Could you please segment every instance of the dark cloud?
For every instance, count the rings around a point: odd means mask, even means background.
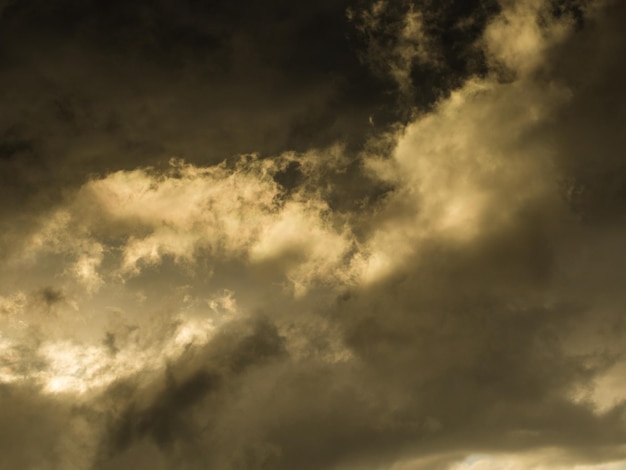
[[[39,293],[40,298],[47,307],[51,307],[56,304],[65,301],[65,296],[62,290],[51,287],[44,287]]]
[[[175,383],[174,377],[168,376],[167,386],[160,394],[153,405],[149,409],[136,411],[131,407],[121,417],[114,431],[113,448],[116,453],[126,450],[140,437],[150,437],[158,446],[167,448],[180,439],[191,440],[197,432],[186,423],[185,416],[190,414],[195,403],[217,386],[216,379],[206,372],[198,372],[181,383]]]
[[[5,4],[0,21],[2,34],[0,85],[4,113],[0,119],[0,168],[4,219],[3,252],[22,237],[22,230],[32,228],[32,217],[61,201],[66,190],[81,185],[89,175],[153,164],[162,165],[175,155],[200,164],[212,164],[240,153],[257,152],[267,156],[286,150],[305,150],[342,141],[354,150],[360,148],[369,130],[368,115],[386,116],[376,120],[384,125],[392,117],[385,115],[389,98],[384,93],[385,86],[360,63],[350,39],[352,28],[345,16],[346,2],[315,3],[303,8],[286,2],[260,5],[253,1],[235,6],[220,2],[139,2],[41,2],[29,0]]]
[[[619,19],[624,17],[625,11],[624,5],[619,2],[613,2],[587,21],[584,28],[562,47],[555,50],[549,64],[550,73],[569,87],[572,93],[571,101],[556,118],[548,131],[560,144],[559,163],[565,171],[571,204],[578,214],[592,226],[623,224],[623,209],[625,200],[624,163],[622,151],[626,143],[622,126],[626,111],[622,94],[622,84],[626,75],[626,67],[615,59],[626,51],[626,40],[619,31]]]
[[[66,191],[83,183],[88,176],[150,164],[163,165],[174,155],[199,164],[213,164],[237,154],[254,152],[269,156],[287,150],[303,151],[342,142],[353,156],[364,146],[372,130],[370,118],[377,130],[385,130],[408,111],[397,107],[397,89],[388,75],[371,73],[368,45],[382,41],[388,31],[373,31],[364,37],[346,17],[346,9],[359,7],[347,1],[318,2],[304,6],[281,1],[272,3],[176,2],[89,2],[24,0],[5,4],[1,15],[0,83],[3,114],[0,120],[0,173],[2,180],[3,217],[1,251],[6,252],[37,224],[36,215],[62,201]],[[490,10],[477,3],[468,8],[457,1],[434,11],[428,25],[444,56],[440,63],[452,65],[432,69],[414,64],[415,104],[425,107],[480,68],[473,67],[468,47],[481,31]],[[468,33],[447,34],[460,8],[463,16],[478,18]],[[366,187],[354,171],[351,186]]]
[[[140,383],[122,382],[112,389],[109,398],[124,408],[119,414],[112,416],[111,430],[103,454],[103,465],[146,438],[150,440],[162,451],[168,452],[181,447],[189,449],[210,445],[202,440],[208,426],[221,412],[220,403],[228,398],[219,395],[229,394],[233,382],[252,368],[257,368],[285,356],[283,341],[276,328],[264,315],[244,324],[234,325],[220,333],[209,345],[199,348],[190,344],[185,354],[174,363],[169,364],[163,380],[149,385],[147,390],[139,391],[135,399],[127,403],[129,392]],[[204,425],[196,419],[195,415],[201,409],[206,415],[200,421],[209,420]],[[197,459],[196,451],[192,451],[189,458]]]
[[[19,0],[0,4],[0,95],[4,105],[0,120],[1,240],[6,262],[0,266],[0,468],[186,469],[429,469],[502,468],[498,455],[513,459],[512,468],[566,468],[623,459],[626,430],[624,420],[624,208],[626,189],[624,160],[624,7],[620,2],[484,1],[271,2],[127,2]],[[479,454],[487,457],[474,468],[471,458]]]
[[[368,116],[382,126],[395,119],[393,85],[368,73],[368,65],[358,60],[359,48],[388,32],[371,32],[368,39],[361,38],[345,15],[349,2],[320,2],[304,6],[287,2],[230,4],[221,2],[87,2],[27,0],[8,4],[2,12],[2,47],[3,67],[0,78],[4,92],[5,111],[1,123],[3,155],[21,156],[2,173],[14,171],[22,195],[42,191],[41,185],[56,186],[82,180],[88,172],[102,172],[166,160],[174,155],[198,162],[216,162],[241,152],[272,154],[288,149],[303,150],[342,141],[358,149],[369,131]],[[417,70],[414,84],[420,87],[420,103],[429,104],[438,96],[432,95],[434,82],[444,92],[473,70],[466,65],[466,47],[478,37],[486,19],[483,5],[454,2],[434,10],[428,20],[429,33],[436,36],[450,69],[427,71],[426,81]],[[461,17],[477,17],[469,33],[453,33],[450,25]]]
[[[362,58],[379,75],[396,81],[401,93],[397,105],[404,120],[412,119],[415,106],[419,112],[430,110],[437,101],[459,86],[470,75],[484,76],[488,70],[484,51],[478,44],[487,24],[500,10],[499,2],[490,0],[460,1],[451,0],[434,3],[422,1],[374,2],[350,15],[362,37],[366,47],[361,54]]]
[[[205,162],[214,162],[241,152],[275,153],[288,148],[304,149],[330,143],[339,138],[352,139],[360,127],[366,128],[368,110],[382,104],[378,85],[358,62],[347,37],[350,26],[344,16],[345,3],[329,2],[297,8],[286,2],[262,5],[251,2],[234,7],[220,2],[176,2],[112,3],[63,1],[51,3],[30,1],[14,3],[5,9],[3,16],[7,64],[3,76],[14,85],[11,100],[21,116],[7,115],[13,126],[26,125],[32,133],[43,133],[44,144],[54,145],[57,136],[73,140],[60,147],[67,153],[82,153],[81,141],[99,147],[78,158],[100,170],[135,164],[174,154]],[[27,120],[25,114],[37,112],[39,119]],[[337,109],[345,110],[338,121]],[[163,137],[154,140],[155,130]],[[55,152],[53,146],[43,153]],[[43,155],[45,161],[55,157]]]
[[[11,384],[2,384],[0,390],[1,418],[3,425],[0,429],[1,443],[0,465],[4,468],[59,468],[75,466],[88,468],[92,459],[92,449],[96,443],[93,439],[93,434],[89,426],[90,414],[64,401],[41,395],[36,388]]]

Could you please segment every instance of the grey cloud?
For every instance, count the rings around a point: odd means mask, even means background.
[[[50,307],[56,304],[65,300],[65,296],[62,290],[51,287],[45,287],[39,292],[39,296],[46,306]]]
[[[195,403],[217,386],[216,379],[206,372],[198,372],[181,383],[175,383],[175,379],[168,376],[167,386],[151,407],[147,410],[136,411],[131,407],[120,417],[113,433],[112,444],[114,452],[122,452],[132,445],[138,437],[150,437],[158,446],[167,448],[178,440],[192,440],[197,430],[187,428],[184,421],[184,415],[190,413]]]
[[[360,10],[349,10],[350,17],[363,37],[366,47],[362,54],[362,60],[370,66],[374,72],[393,81],[399,89],[398,108],[402,111],[401,118],[411,120],[416,107],[419,113],[428,110],[441,98],[457,87],[467,78],[474,75],[483,76],[488,71],[483,49],[477,46],[487,24],[500,10],[499,2],[489,0],[440,2],[436,4],[419,1],[373,2]]]
[[[105,440],[100,464],[104,469],[132,453],[132,448],[148,439],[160,449],[163,461],[180,461],[182,465],[190,465],[194,468],[206,465],[206,459],[230,458],[226,455],[216,456],[210,454],[223,452],[211,442],[212,428],[221,419],[228,419],[230,406],[241,406],[230,398],[234,385],[241,381],[244,386],[250,381],[249,376],[259,369],[263,374],[265,367],[285,358],[283,339],[267,317],[258,316],[250,321],[239,322],[226,328],[210,343],[201,347],[190,345],[186,352],[173,363],[169,364],[162,382],[143,384],[132,380],[116,384],[105,398],[116,403],[113,408],[122,408],[116,415],[111,416],[110,432]],[[229,434],[242,431],[227,429],[222,432]],[[255,376],[252,383],[259,378]],[[242,451],[235,448],[233,452]]]
[[[96,437],[91,426],[91,413],[62,400],[42,396],[35,387],[3,384],[0,390],[0,419],[3,425],[0,431],[0,467],[5,468],[40,468],[44,469],[63,468],[89,468],[97,445]]]
[[[346,469],[465,469],[464,459],[474,454],[509,455],[523,466],[530,455],[546,469],[605,462],[625,458],[623,272],[624,253],[622,136],[624,94],[621,90],[624,6],[617,2],[504,2],[382,3],[352,8],[353,19],[379,8],[382,31],[361,29],[375,54],[395,54],[400,26],[409,7],[421,13],[435,63],[409,56],[407,76],[424,111],[416,118],[395,106],[397,95],[360,100],[370,85],[382,93],[390,84],[364,85],[347,98],[335,81],[321,77],[346,56],[316,52],[317,40],[301,38],[325,26],[334,42],[344,31],[326,19],[347,6],[252,8],[240,18],[229,6],[171,3],[77,7],[65,1],[48,6],[25,0],[4,8],[2,17],[24,41],[2,54],[31,59],[44,73],[38,79],[16,64],[7,73],[27,78],[6,127],[0,152],[11,179],[24,178],[6,194],[27,193],[45,180],[48,169],[58,171],[64,195],[28,201],[6,211],[5,225],[26,223],[14,214],[42,212],[33,229],[4,234],[5,246],[16,248],[21,235],[39,251],[1,267],[7,286],[0,299],[1,319],[13,336],[1,337],[3,394],[0,414],[18,425],[15,433],[0,425],[7,447],[0,460],[7,468],[91,468]],[[381,102],[393,107],[390,115],[406,122],[372,134],[360,154],[341,147],[228,163],[220,170],[208,165],[250,147],[262,154],[321,145],[352,129]],[[267,229],[286,206],[292,208],[278,229],[264,236],[267,258],[226,257],[228,245],[250,227],[265,213],[248,210],[268,193]],[[71,11],[64,24],[87,45],[66,49],[67,57],[31,52],[44,41],[24,25],[42,24],[45,15],[64,16]],[[210,205],[245,200],[226,214],[246,223],[207,249],[183,242],[203,239],[229,225]],[[130,275],[118,270],[124,249],[142,244],[144,264]],[[101,286],[88,292],[67,265],[101,276]],[[192,164],[163,170],[162,157],[176,150]],[[59,310],[55,319],[38,319],[34,300]],[[67,41],[57,25],[50,24],[51,52]],[[97,74],[116,62],[126,65],[119,76]],[[33,118],[41,105],[43,118],[14,125],[22,113]],[[364,73],[364,67],[350,64],[342,79]],[[107,45],[98,36],[119,21]],[[47,155],[52,148],[61,155],[58,169]],[[341,234],[340,255],[331,255],[336,234]],[[328,258],[331,267],[297,263]],[[203,82],[201,69],[219,69]],[[17,318],[36,325],[22,332]],[[294,266],[305,266],[300,277],[289,275]],[[57,433],[68,422],[73,423],[67,437]],[[38,88],[53,76],[53,90]],[[81,86],[67,94],[68,79]],[[250,115],[264,122],[248,127]],[[348,137],[367,139],[362,129]],[[126,148],[125,156],[104,156]],[[198,14],[216,7],[215,16]],[[307,286],[292,290],[292,280]],[[297,223],[308,213],[311,223]]]
[[[590,226],[623,224],[622,211],[624,200],[624,163],[620,153],[625,143],[621,127],[624,120],[624,100],[621,92],[626,69],[616,58],[624,53],[626,43],[617,23],[624,14],[624,6],[618,2],[609,2],[608,6],[588,19],[584,28],[566,44],[554,51],[547,66],[556,79],[567,85],[572,93],[571,103],[561,111],[547,131],[558,141],[561,151],[558,158],[570,185],[571,205]]]

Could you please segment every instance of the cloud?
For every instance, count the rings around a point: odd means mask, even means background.
[[[399,117],[405,124],[414,119],[415,113],[429,110],[435,102],[462,84],[464,80],[472,76],[484,76],[488,71],[485,48],[480,45],[486,26],[499,12],[501,7],[498,1],[482,0],[459,2],[441,2],[434,4],[421,1],[409,1],[391,2],[380,0],[360,9],[348,8],[348,17],[362,35],[365,47],[361,55],[363,62],[369,65],[377,75],[391,80],[399,93],[396,107],[400,110]]]
[[[0,269],[0,390],[7,422],[18,423],[15,433],[1,427],[8,440],[1,464],[13,468],[140,468],[308,469],[619,468],[624,457],[624,382],[622,241],[624,234],[620,154],[623,95],[620,91],[623,7],[617,3],[591,2],[574,14],[536,0],[477,4],[467,11],[453,2],[431,7],[421,2],[367,4],[348,13],[369,41],[368,53],[415,103],[425,100],[417,113],[397,113],[405,120],[371,135],[359,154],[347,145],[303,145],[309,149],[202,159],[184,154],[165,163],[161,151],[113,157],[108,164],[77,163],[59,196],[7,215],[16,224],[1,240],[9,254]],[[146,7],[146,17],[119,6],[114,10],[134,26],[121,36],[145,53],[164,41],[151,23],[163,13]],[[18,175],[41,171],[26,161],[39,144],[14,131],[11,144],[0,147]],[[80,130],[92,106],[73,101],[56,105],[60,120]],[[240,38],[213,25],[216,43],[229,39],[243,48],[232,57],[242,59],[257,50],[244,33]],[[137,131],[170,107],[159,100],[146,122],[130,111],[123,132]],[[443,84],[432,100],[419,97],[419,73]],[[39,10],[18,10],[14,3],[3,11],[17,23],[36,20]],[[174,148],[163,120],[150,138],[165,148]],[[173,60],[175,51],[197,51],[173,40],[158,60]],[[194,16],[176,9],[169,27]],[[85,16],[108,24],[108,12]],[[455,47],[462,63],[447,64]],[[238,122],[236,135],[255,131]],[[265,36],[280,57],[286,52]],[[288,74],[279,66],[269,76]],[[42,424],[31,430],[35,414]]]
[[[11,426],[3,426],[0,432],[2,437],[0,465],[7,468],[89,468],[97,450],[98,437],[93,428],[93,416],[89,411],[73,407],[65,401],[41,394],[35,389],[28,386],[3,384],[1,392],[3,406],[1,413],[2,423],[12,423]]]
[[[423,14],[411,4],[407,5],[400,16],[394,6],[382,0],[373,3],[369,8],[357,13],[353,10],[348,10],[349,19],[358,20],[359,30],[368,37],[368,59],[379,72],[390,75],[396,84],[402,97],[411,99],[413,94],[413,86],[411,72],[414,62],[427,66],[437,66],[439,61],[439,54],[431,39],[425,29]],[[391,36],[394,43],[392,47],[380,41],[380,37]],[[388,17],[395,18],[390,22]]]
[[[73,195],[64,208],[58,209],[44,219],[23,249],[23,255],[15,254],[18,258],[27,259],[35,253],[64,253],[74,259],[66,273],[80,282],[91,292],[104,283],[100,267],[109,258],[118,258],[117,274],[126,277],[139,274],[142,269],[160,264],[166,256],[177,262],[192,264],[201,256],[216,261],[237,259],[284,277],[298,292],[304,292],[310,284],[320,280],[327,282],[345,275],[343,263],[353,246],[353,235],[340,214],[331,214],[328,204],[317,190],[305,186],[288,194],[273,178],[291,163],[296,162],[312,181],[322,166],[311,163],[314,157],[305,155],[301,157],[287,155],[275,159],[262,160],[253,156],[243,157],[230,169],[226,163],[204,168],[173,160],[169,169],[162,172],[146,169],[120,171],[87,183]]]

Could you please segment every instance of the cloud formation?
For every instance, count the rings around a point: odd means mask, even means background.
[[[39,71],[22,84],[23,65],[2,71],[0,81],[19,84],[0,147],[12,206],[3,210],[0,312],[0,423],[0,468],[265,469],[618,469],[624,465],[626,443],[623,309],[624,167],[621,155],[625,70],[620,60],[626,41],[620,29],[626,10],[619,2],[591,1],[571,6],[558,2],[523,0],[434,6],[426,2],[393,2],[304,8],[299,14],[278,2],[257,21],[216,7],[215,16],[233,22],[230,31],[195,4],[130,7],[116,3],[106,12],[94,3],[73,10],[68,29],[86,41],[83,48],[50,25],[49,60],[34,51],[42,39],[29,30],[47,14],[62,15],[67,3],[12,2],[0,10],[10,35],[23,41],[2,51],[6,59],[29,58]],[[313,26],[326,25],[337,41],[339,19],[354,28],[362,62],[336,71],[354,79],[356,70],[378,74],[367,87],[386,97],[383,127],[372,117],[376,99],[356,99],[362,110],[350,110],[350,100],[320,74],[344,53],[313,59]],[[106,79],[78,89],[88,98],[57,102],[54,121],[27,125],[16,117],[49,101],[35,84],[56,75],[72,79],[101,70],[101,60],[131,60],[120,53],[139,58],[143,68],[124,71],[147,86],[136,99]],[[278,28],[278,38],[299,38],[302,55],[274,42],[260,25],[262,18]],[[259,106],[245,116],[262,120],[251,127],[226,111],[238,89],[243,93],[232,105]],[[125,25],[105,48],[96,38],[117,16]],[[333,124],[296,124],[305,109],[322,118],[333,108]],[[198,80],[201,64],[216,72],[209,80],[221,93],[204,97],[210,87]],[[249,71],[267,79],[248,97],[243,76]],[[209,124],[218,120],[232,126],[231,137],[219,138]],[[193,113],[224,95],[216,115]],[[124,121],[106,128],[107,102]],[[198,97],[197,108],[171,105],[180,98],[189,104]],[[281,135],[260,139],[275,126]],[[171,83],[173,70],[187,74]],[[64,144],[71,127],[75,141]],[[274,78],[289,84],[281,91]]]

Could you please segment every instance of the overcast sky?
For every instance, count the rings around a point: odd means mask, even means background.
[[[2,0],[0,8],[0,469],[134,470],[205,469],[228,470],[626,470],[626,46],[626,3],[618,0],[342,0],[296,1],[142,0]]]

